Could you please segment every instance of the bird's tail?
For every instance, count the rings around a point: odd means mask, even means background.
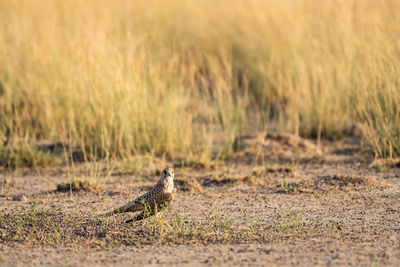
[[[104,214],[103,216],[107,217],[115,214],[119,213],[119,209],[115,209],[117,210],[114,210],[110,212]]]
[[[104,216],[110,216],[116,214],[127,212],[134,212],[138,211],[143,210],[144,204],[139,203],[135,200],[119,208],[105,214]]]
[[[123,206],[110,212],[104,214],[105,218],[106,217],[116,214],[122,213],[126,211],[126,206]]]
[[[140,221],[150,217],[156,214],[157,212],[157,210],[152,210],[148,211],[144,211],[140,213],[133,218],[126,221],[125,223],[130,223]]]

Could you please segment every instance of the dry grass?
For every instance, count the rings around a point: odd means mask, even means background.
[[[25,1],[0,2],[0,137],[62,141],[79,147],[90,157],[126,157],[137,154],[162,155],[206,159],[229,155],[235,136],[256,130],[266,130],[271,120],[287,130],[307,137],[340,138],[345,128],[356,122],[361,123],[365,137],[375,154],[382,157],[400,155],[400,108],[399,78],[400,66],[400,18],[395,11],[400,9],[399,1],[393,0],[277,1],[205,1],[197,2],[180,0],[170,1],[54,1],[50,3],[35,0]]]

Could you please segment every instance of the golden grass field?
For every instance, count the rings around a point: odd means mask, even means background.
[[[343,0],[321,1],[314,0],[222,1],[73,1],[4,0],[0,2],[0,137],[16,147],[12,152],[2,150],[3,162],[27,152],[20,146],[21,142],[31,144],[41,140],[66,143],[78,147],[84,152],[85,158],[126,158],[136,155],[146,155],[207,161],[212,158],[229,156],[235,137],[259,130],[267,130],[273,127],[307,137],[322,139],[339,139],[349,128],[356,126],[362,130],[362,137],[367,149],[377,157],[395,157],[400,155],[400,88],[400,18],[397,14],[400,4],[398,0]],[[38,158],[37,162],[49,162]],[[33,156],[41,154],[33,151]]]

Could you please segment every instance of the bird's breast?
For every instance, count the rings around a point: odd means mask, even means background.
[[[174,186],[173,181],[168,181],[167,186],[165,191],[167,192],[165,193],[172,193]]]

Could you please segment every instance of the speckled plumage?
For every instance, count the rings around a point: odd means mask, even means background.
[[[106,214],[108,216],[114,214],[122,213],[127,212],[131,212],[144,211],[137,216],[136,216],[135,220],[140,220],[148,216],[145,215],[150,216],[169,205],[173,198],[174,184],[173,186],[174,170],[171,168],[165,168],[162,173],[161,179],[159,181],[156,186],[146,193],[125,205],[111,212]],[[130,220],[126,222],[130,222],[134,220]]]

